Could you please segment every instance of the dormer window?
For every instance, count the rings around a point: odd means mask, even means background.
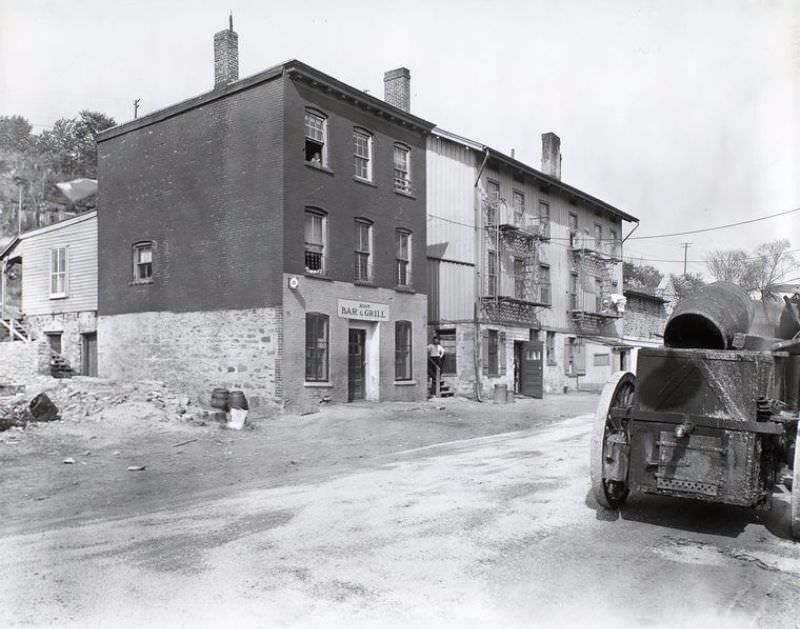
[[[309,164],[320,167],[327,167],[327,119],[322,113],[315,110],[306,110],[305,115],[305,161]]]

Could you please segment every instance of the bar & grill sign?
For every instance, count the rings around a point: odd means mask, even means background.
[[[389,308],[388,304],[340,299],[338,301],[338,316],[341,318],[371,321],[389,321]]]

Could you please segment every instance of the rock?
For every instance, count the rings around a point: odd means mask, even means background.
[[[76,462],[74,458],[70,457],[66,458],[63,461],[64,464],[73,464]]]
[[[146,467],[147,466],[142,465],[140,466],[129,466],[126,471],[145,471]]]

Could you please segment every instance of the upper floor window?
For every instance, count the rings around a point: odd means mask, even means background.
[[[525,300],[527,299],[527,277],[525,259],[520,257],[515,257],[513,261],[514,294],[516,299]]]
[[[372,223],[358,218],[355,222],[355,247],[354,270],[354,279],[357,281],[370,281],[372,277]]]
[[[145,283],[152,282],[153,272],[153,242],[141,242],[133,245],[133,281],[136,283]]]
[[[316,274],[324,274],[326,270],[326,266],[325,261],[326,257],[327,223],[327,218],[322,212],[311,210],[306,210],[305,215],[304,241],[305,251],[304,258],[305,272]]]
[[[609,253],[612,257],[619,257],[619,250],[618,235],[617,231],[612,229],[609,236],[609,245],[608,249]]]
[[[595,312],[601,312],[603,309],[603,287],[602,280],[596,277],[595,282]]]
[[[493,297],[497,295],[497,254],[493,251],[488,251],[487,278],[487,296]]]
[[[319,313],[306,313],[305,353],[305,380],[311,382],[328,382],[328,376],[329,316]]]
[[[552,301],[551,279],[550,268],[548,265],[539,265],[539,295],[541,304],[550,305]]]
[[[600,250],[602,243],[602,225],[598,223],[594,223],[594,234],[595,250]]]
[[[411,282],[411,249],[412,245],[411,238],[411,233],[405,230],[396,230],[396,268],[397,274],[396,281],[398,286],[409,286]]]
[[[487,225],[497,225],[497,213],[500,196],[499,182],[492,180],[487,180],[487,200],[486,215]]]
[[[578,231],[578,217],[576,213],[570,212],[568,218],[568,226],[570,237],[570,246],[574,246],[576,243]]]
[[[394,190],[406,193],[411,193],[410,151],[409,147],[395,143],[394,148],[393,166],[394,178]]]
[[[319,112],[312,110],[306,110],[305,115],[305,161],[313,165],[327,168],[327,120],[325,116]]]
[[[412,380],[412,325],[410,321],[397,321],[395,324],[395,381]]]
[[[68,252],[68,246],[50,249],[50,297],[54,298],[67,297],[67,274]]]
[[[372,181],[373,177],[372,172],[372,144],[373,140],[372,135],[364,130],[359,129],[355,129],[353,133],[354,147],[354,173],[356,178]]]
[[[550,238],[550,207],[549,202],[540,200],[539,203],[539,216],[541,227],[541,234],[543,238]]]
[[[523,193],[515,190],[512,195],[512,201],[514,216],[514,224],[521,227],[522,225],[525,208],[525,198]]]

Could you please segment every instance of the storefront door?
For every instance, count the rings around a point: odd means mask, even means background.
[[[348,401],[360,400],[365,398],[365,358],[366,330],[362,329],[349,329],[348,338]]]
[[[540,399],[543,397],[543,343],[540,341],[529,341],[521,343],[521,363],[519,371],[520,383],[520,392],[524,395]]]

